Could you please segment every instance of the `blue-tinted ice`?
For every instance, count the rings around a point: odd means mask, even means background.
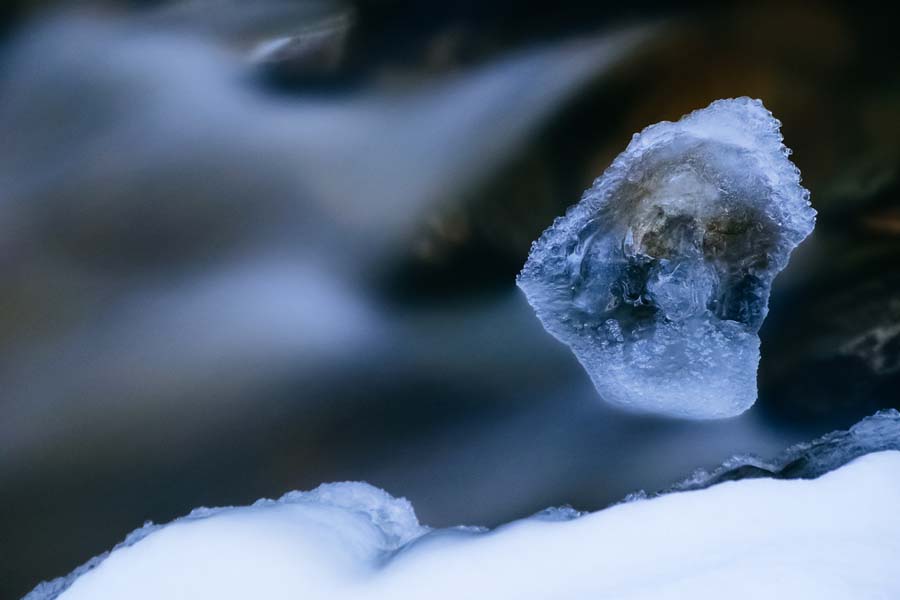
[[[538,238],[517,280],[547,331],[571,347],[605,401],[637,410],[697,419],[722,418],[740,414],[754,404],[757,396],[756,373],[759,360],[759,329],[766,316],[772,280],[786,265],[793,249],[813,231],[816,216],[780,133],[780,124],[758,99],[741,98],[717,101],[674,122],[660,122],[635,135],[626,149],[573,207]]]

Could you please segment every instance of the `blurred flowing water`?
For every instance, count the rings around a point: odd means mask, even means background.
[[[743,3],[674,10],[656,3],[638,4],[615,16],[593,3],[562,2],[552,14],[536,3],[459,3],[276,1],[249,3],[197,0],[189,2],[89,3],[18,2],[9,5],[0,46],[0,485],[0,596],[15,597],[106,549],[145,520],[166,521],[196,506],[238,504],[329,481],[361,478],[411,500],[427,524],[497,524],[558,503],[595,510],[638,488],[657,489],[738,452],[773,455],[788,444],[850,424],[880,407],[900,406],[900,207],[897,203],[900,115],[892,26],[873,12],[821,3]],[[545,333],[513,282],[533,239],[571,204],[641,127],[707,105],[713,98],[760,96],[778,118],[820,216],[816,232],[777,279],[763,338],[759,401],[747,414],[726,421],[693,423],[624,413],[604,405],[570,352]]]

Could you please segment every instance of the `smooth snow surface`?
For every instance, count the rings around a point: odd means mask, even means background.
[[[517,281],[546,329],[573,350],[604,400],[630,409],[696,419],[722,418],[739,414],[753,405],[757,396],[756,373],[759,360],[759,329],[766,316],[772,280],[787,264],[792,250],[812,232],[816,216],[780,133],[780,124],[758,99],[740,98],[718,101],[675,122],[660,122],[635,135],[626,149],[573,207],[537,240]]]
[[[815,480],[752,479],[630,502],[582,516],[570,509],[539,515],[489,531],[473,529],[429,530],[419,525],[409,504],[363,483],[333,484],[247,507],[196,511],[190,516],[139,534],[78,575],[39,586],[27,599],[101,600],[216,599],[378,600],[483,598],[492,600],[559,599],[746,599],[773,598],[812,599],[900,599],[900,451],[885,451],[864,456]]]

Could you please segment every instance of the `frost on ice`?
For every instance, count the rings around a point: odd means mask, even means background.
[[[741,473],[748,461],[730,461],[712,477],[697,475],[671,492],[654,498],[632,497],[632,501],[593,513],[581,513],[569,507],[548,510],[491,531],[478,528],[430,529],[419,524],[410,504],[364,483],[331,484],[245,507],[198,510],[169,524],[144,526],[107,554],[93,560],[67,577],[38,586],[25,600],[159,600],[233,600],[281,598],[311,600],[453,600],[471,598],[498,600],[597,599],[629,600],[671,598],[720,599],[725,591],[731,599],[786,598],[846,599],[899,597],[900,519],[900,412],[883,411],[851,428],[793,448],[755,473]],[[792,477],[816,477],[814,481],[778,480]]]
[[[786,266],[792,250],[812,232],[816,216],[780,133],[780,124],[758,99],[742,98],[718,101],[675,122],[660,122],[635,135],[626,149],[573,207],[538,238],[517,280],[547,331],[571,347],[605,401],[632,409],[698,419],[721,418],[740,414],[755,403],[760,327],[766,315],[772,279]]]

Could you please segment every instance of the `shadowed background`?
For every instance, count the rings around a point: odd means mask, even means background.
[[[378,2],[205,0],[189,2],[7,3],[0,43],[0,597],[15,597],[110,547],[145,520],[166,521],[201,505],[241,504],[327,481],[362,479],[410,499],[427,525],[496,524],[560,503],[595,510],[637,489],[661,489],[692,470],[744,451],[773,455],[787,444],[851,424],[881,407],[899,407],[900,374],[900,84],[892,22],[862,3],[764,2],[670,6],[640,1],[615,10],[590,2]],[[741,418],[706,423],[665,420],[620,412],[602,403],[570,352],[544,332],[513,282],[533,240],[582,193],[640,128],[740,94],[761,98],[779,119],[819,215],[817,228],[776,282],[762,337],[759,402]]]

